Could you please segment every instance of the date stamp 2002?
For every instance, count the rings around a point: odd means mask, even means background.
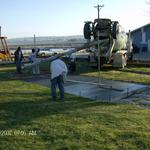
[[[36,136],[37,135],[37,131],[35,130],[0,130],[0,136]]]

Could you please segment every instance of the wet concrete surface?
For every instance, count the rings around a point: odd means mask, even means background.
[[[144,85],[137,84],[122,82],[118,81],[106,80],[101,80],[100,82],[100,86],[98,83],[98,79],[93,77],[82,76],[78,76],[74,75],[72,76],[68,76],[67,81],[65,81],[65,92],[71,94],[87,98],[94,100],[103,101],[117,101],[124,98],[128,97],[133,94],[141,91],[145,89],[147,87]],[[50,87],[50,79],[49,77],[45,78],[47,77],[43,78],[25,79],[25,81],[30,82],[31,82],[45,86]]]

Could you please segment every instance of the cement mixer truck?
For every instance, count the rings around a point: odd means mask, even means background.
[[[132,42],[130,36],[130,31],[127,36],[124,30],[119,23],[120,22],[114,21],[109,20],[111,19],[105,19],[99,18],[101,19],[95,19],[94,22],[89,21],[85,22],[83,30],[84,34],[84,38],[88,40],[86,41],[92,41],[90,40],[98,41],[98,43],[93,47],[89,50],[95,55],[92,55],[97,62],[99,56],[100,58],[100,63],[101,65],[109,63],[113,63],[114,68],[115,67],[119,67],[123,68],[126,66],[128,58],[129,59],[131,59],[132,55]]]
[[[126,65],[128,57],[129,58],[132,51],[132,43],[130,37],[130,33],[128,37],[117,21],[112,21],[109,19],[95,19],[93,23],[89,21],[84,24],[84,38],[87,39],[87,42],[83,44],[78,47],[75,47],[72,49],[67,50],[62,53],[58,54],[57,55],[42,59],[38,62],[24,65],[24,69],[27,68],[33,67],[34,65],[39,64],[43,62],[49,61],[49,62],[59,57],[66,55],[70,55],[83,49],[92,49],[93,52],[95,57],[94,58],[97,62],[99,56],[100,58],[100,64],[111,63],[109,62],[113,61],[113,66],[118,67],[122,67],[123,69]],[[98,57],[98,44],[100,47],[100,54]]]

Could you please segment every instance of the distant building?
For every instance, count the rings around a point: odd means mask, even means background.
[[[149,51],[150,53],[150,23],[148,24],[147,24],[143,26],[132,31],[131,32],[131,37],[133,41],[133,48],[135,52],[140,52],[138,51],[142,52],[146,52]]]

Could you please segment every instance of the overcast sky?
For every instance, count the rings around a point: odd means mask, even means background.
[[[147,11],[149,6],[146,4],[146,0],[0,0],[1,11],[0,16],[0,26],[2,26],[2,35],[9,38],[22,37],[29,37],[34,35],[39,36],[52,36],[75,35],[82,35],[83,31],[84,21],[93,21],[97,16],[97,10],[93,7],[97,5],[97,4],[104,5],[100,12],[100,17],[105,18],[109,18],[112,20],[119,21],[122,26],[126,31],[135,29],[148,23],[150,23],[150,14],[149,17]]]

